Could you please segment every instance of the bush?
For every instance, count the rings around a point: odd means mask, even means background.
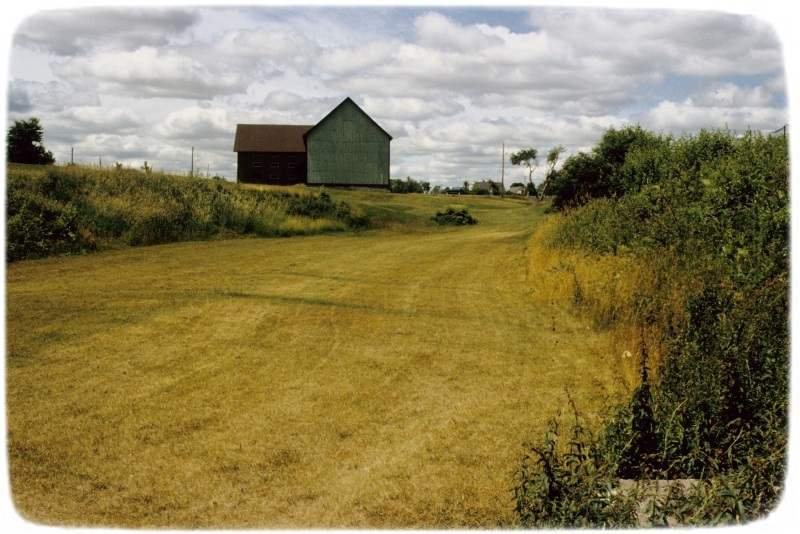
[[[737,138],[727,132],[702,132],[694,136],[637,145],[616,162],[622,188],[619,195],[590,200],[591,196],[564,196],[587,204],[564,212],[551,246],[581,250],[595,255],[632,257],[651,277],[624,302],[599,306],[583,297],[575,304],[605,318],[625,316],[639,334],[643,354],[652,348],[661,354],[650,381],[643,379],[629,405],[616,409],[595,444],[617,476],[641,478],[695,478],[702,481],[695,493],[671,500],[669,512],[689,522],[743,521],[765,514],[778,500],[783,476],[788,418],[788,148],[784,138],[749,133]],[[568,175],[587,177],[597,169],[592,156],[582,155],[572,160]],[[580,179],[561,186],[581,185],[583,191],[591,191]],[[574,169],[585,164],[583,175]]]
[[[636,500],[619,492],[619,484],[611,462],[607,458],[592,433],[585,428],[575,409],[575,418],[571,430],[567,435],[567,443],[563,443],[560,426],[557,419],[550,419],[548,432],[540,444],[529,447],[517,474],[518,484],[513,488],[516,514],[524,528],[600,527],[605,528],[631,527],[636,525]]]
[[[647,167],[647,162],[634,163],[635,158],[628,158],[632,153],[649,154],[656,153],[669,139],[653,134],[636,125],[622,128],[618,130],[613,128],[607,130],[589,155],[582,152],[567,158],[560,170],[554,172],[551,178],[550,194],[554,196],[553,205],[556,209],[560,209],[582,205],[594,198],[611,197],[618,197],[637,190],[648,179],[649,174],[640,174],[639,171]],[[624,168],[627,162],[630,168]]]
[[[74,253],[117,244],[136,246],[227,235],[252,234],[263,236],[290,235],[367,227],[368,219],[345,203],[333,201],[326,192],[302,194],[294,192],[243,188],[223,181],[180,177],[121,168],[93,169],[76,166],[64,167],[49,167],[44,170],[11,166],[8,175],[8,235],[7,256],[10,261],[66,252]]]
[[[12,196],[9,190],[9,202],[7,216],[7,261],[13,261],[25,258],[35,258],[61,252],[70,252],[94,248],[94,242],[87,236],[82,235],[77,223],[78,211],[72,203],[64,204],[31,192],[20,192]]]
[[[405,180],[390,179],[390,191],[393,193],[427,193],[430,189],[430,183],[426,181],[418,181],[406,176]]]
[[[440,225],[472,225],[477,223],[477,220],[464,208],[460,209],[448,208],[443,212],[437,212],[433,219],[435,221]]]

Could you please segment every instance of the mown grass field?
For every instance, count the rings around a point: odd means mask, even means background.
[[[385,227],[364,232],[282,238],[253,238],[170,244],[13,263],[7,266],[7,397],[12,495],[18,511],[30,520],[51,524],[180,527],[483,527],[515,524],[511,489],[525,441],[539,438],[553,412],[564,406],[568,390],[583,413],[594,414],[617,395],[618,357],[609,353],[608,336],[592,331],[561,306],[534,296],[538,273],[530,272],[526,242],[543,214],[543,206],[512,199],[394,195],[381,191],[333,191],[332,195],[359,207]],[[436,228],[429,221],[435,210],[456,203],[467,206],[480,223],[470,228]]]

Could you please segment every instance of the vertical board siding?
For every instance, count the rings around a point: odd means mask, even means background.
[[[389,148],[390,138],[353,104],[347,101],[307,135],[307,180],[309,184],[356,185],[389,186]]]
[[[283,185],[290,185],[306,182],[306,154],[301,152],[239,152],[237,164],[237,182],[242,183],[253,183]]]

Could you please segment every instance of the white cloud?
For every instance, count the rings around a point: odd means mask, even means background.
[[[9,112],[14,113],[22,113],[34,110],[59,111],[69,107],[82,106],[95,106],[100,104],[98,95],[94,91],[74,86],[70,83],[62,81],[41,82],[21,79],[11,79],[10,85]]]
[[[18,29],[15,36],[15,44],[45,51],[60,56],[65,56],[85,53],[95,48],[116,48],[129,49],[144,46],[160,46],[168,43],[170,36],[179,34],[194,25],[199,20],[196,12],[180,9],[141,9],[127,8],[121,9],[93,8],[85,9],[57,10],[40,12],[25,20]]]
[[[691,98],[689,102],[700,106],[713,107],[762,107],[769,106],[773,96],[771,92],[762,86],[758,86],[750,88],[740,87],[732,83],[724,83],[710,88],[706,91]]]
[[[105,91],[142,96],[166,96],[188,98],[210,98],[222,94],[237,92],[242,90],[242,78],[235,73],[224,73],[214,72],[199,59],[186,56],[170,50],[161,50],[151,47],[143,47],[134,51],[116,52],[103,52],[87,57],[76,57],[54,63],[53,68],[54,73],[67,80],[78,80],[98,83]]]
[[[264,63],[271,63],[285,68],[290,67],[300,70],[306,69],[314,60],[320,52],[320,48],[312,39],[290,29],[283,28],[267,30],[241,30],[228,32],[219,39],[219,43],[212,51],[212,58],[216,58],[215,52],[223,55],[226,61],[237,65],[241,68],[253,70],[253,66],[258,66]]]
[[[702,128],[711,129],[727,128],[737,131],[743,131],[748,129],[761,130],[773,130],[783,125],[786,120],[786,110],[780,108],[749,106],[738,107],[722,106],[699,106],[689,99],[680,103],[669,101],[662,101],[657,106],[646,113],[644,125],[655,129],[681,133],[694,131]]]
[[[165,138],[174,139],[217,139],[231,136],[231,132],[235,129],[235,124],[229,120],[225,109],[214,107],[200,107],[194,106],[170,112],[155,128],[156,133]]]
[[[503,40],[487,31],[488,27],[484,25],[474,25],[466,26],[457,24],[444,15],[434,12],[429,12],[417,18],[415,24],[419,44],[424,47],[439,50],[464,52],[471,53],[494,46],[503,45]]]
[[[412,121],[424,120],[433,117],[447,117],[465,111],[465,107],[451,97],[432,100],[410,97],[376,97],[366,96],[363,100],[363,107],[371,116],[379,118]]]
[[[531,23],[570,46],[577,55],[606,59],[617,72],[641,72],[649,69],[703,77],[762,73],[781,68],[780,46],[771,27],[752,17],[710,12],[586,9],[544,9],[531,12]]]

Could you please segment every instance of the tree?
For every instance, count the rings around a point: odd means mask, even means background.
[[[47,151],[42,144],[43,128],[38,118],[32,117],[27,120],[16,120],[7,133],[7,161],[13,163],[38,164],[51,164],[55,161],[51,152]]]
[[[518,165],[527,167],[528,171],[528,185],[526,192],[529,196],[532,184],[532,175],[536,167],[538,153],[535,148],[525,148],[511,154],[510,159],[512,165]]]
[[[553,178],[555,172],[555,168],[558,162],[560,155],[566,151],[566,148],[560,145],[551,148],[547,155],[547,163],[549,168],[544,181],[539,190],[539,197],[542,198],[545,196],[546,190],[549,183]]]

